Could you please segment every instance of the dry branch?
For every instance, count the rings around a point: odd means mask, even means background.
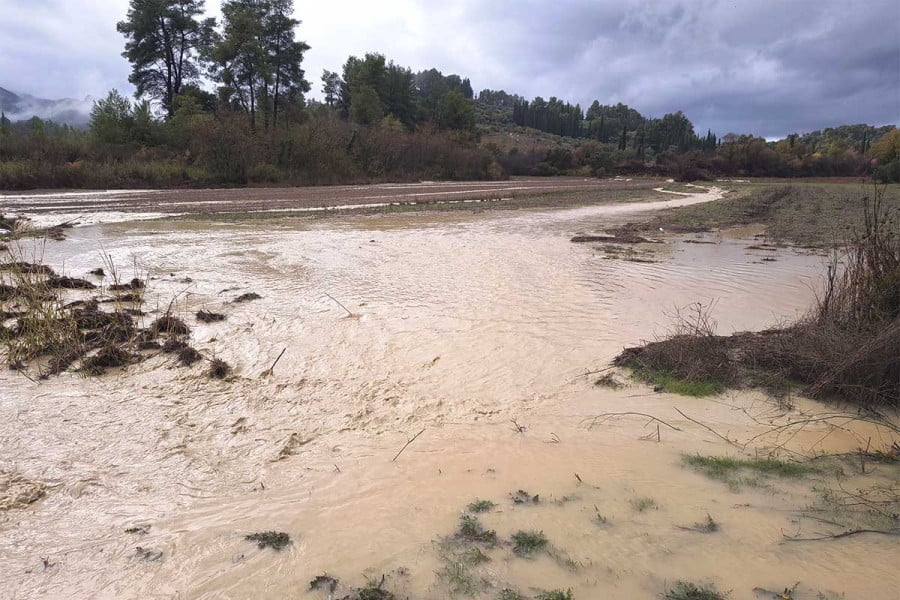
[[[424,428],[405,443],[403,446],[392,459],[391,462],[395,462],[396,460],[408,446],[416,440],[426,429]]]

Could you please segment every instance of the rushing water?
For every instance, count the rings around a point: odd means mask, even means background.
[[[814,501],[813,480],[735,491],[680,466],[681,453],[735,454],[736,450],[678,415],[673,406],[732,436],[751,437],[772,407],[757,394],[731,394],[717,401],[679,398],[634,385],[616,391],[594,387],[584,372],[604,367],[622,347],[665,332],[675,311],[698,301],[711,306],[720,332],[759,329],[800,315],[813,299],[823,259],[787,250],[774,254],[747,249],[748,241],[709,235],[699,245],[673,239],[647,247],[655,263],[616,260],[594,244],[572,244],[573,233],[601,231],[666,203],[645,203],[484,216],[460,213],[199,225],[189,222],[116,223],[74,229],[68,241],[35,249],[47,263],[79,277],[110,257],[126,278],[150,271],[148,306],[191,314],[202,307],[229,315],[223,324],[193,324],[192,343],[207,357],[220,357],[235,367],[235,379],[209,382],[198,368],[178,369],[164,355],[95,380],[67,374],[36,385],[11,372],[0,373],[0,467],[48,484],[48,497],[28,508],[0,514],[0,597],[132,597],[241,598],[328,597],[306,589],[311,578],[326,571],[355,586],[388,573],[387,584],[412,598],[447,598],[436,542],[455,528],[460,511],[477,496],[498,502],[481,520],[505,539],[516,529],[543,529],[556,551],[533,560],[517,558],[503,545],[481,571],[489,598],[501,588],[573,588],[575,598],[654,598],[675,579],[712,580],[738,598],[755,598],[753,587],[782,590],[800,579],[807,589],[847,593],[847,597],[897,597],[895,540],[850,538],[829,545],[781,544],[782,532],[798,529],[796,509]],[[815,428],[791,441],[796,450],[855,447],[856,436]],[[295,543],[282,553],[257,549],[242,538],[248,532],[273,529],[289,532]],[[647,428],[645,418],[623,418],[589,429],[584,420],[610,410],[651,413],[681,430]],[[705,535],[676,528],[701,520],[709,512],[723,525],[721,533]],[[536,506],[514,506],[507,495],[521,488],[543,498]],[[653,497],[659,508],[637,513],[629,502],[641,496]],[[263,298],[235,305],[228,300],[252,290]],[[137,546],[163,552],[158,561],[141,558]],[[152,525],[146,536],[122,533],[139,523]],[[272,376],[260,375],[286,349]],[[423,433],[392,461],[406,441],[424,428]],[[606,527],[595,523],[596,510],[610,519]]]

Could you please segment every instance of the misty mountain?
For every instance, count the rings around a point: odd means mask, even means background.
[[[59,124],[66,124],[76,127],[83,127],[88,124],[90,112],[93,102],[93,98],[89,97],[79,100],[69,98],[59,99],[48,99],[40,98],[26,94],[18,94],[0,87],[0,109],[12,122],[26,120],[36,116],[46,120],[51,120]]]

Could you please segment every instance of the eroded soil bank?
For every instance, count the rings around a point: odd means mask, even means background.
[[[327,598],[329,589],[308,591],[310,580],[325,572],[341,580],[334,598],[372,581],[408,598],[495,597],[506,588],[534,598],[540,590],[571,589],[575,598],[655,598],[678,579],[712,583],[741,600],[795,586],[794,598],[887,598],[896,596],[898,537],[865,535],[813,542],[788,542],[784,536],[812,537],[851,516],[834,514],[826,492],[898,485],[895,465],[834,462],[790,477],[749,471],[711,478],[684,463],[685,455],[764,456],[778,446],[784,459],[884,445],[890,432],[866,421],[810,419],[838,410],[795,398],[789,409],[751,391],[698,400],[659,393],[633,383],[617,389],[594,385],[598,374],[622,348],[666,331],[672,311],[694,302],[712,303],[720,332],[762,328],[799,315],[812,300],[824,263],[821,257],[788,249],[747,249],[753,242],[718,234],[612,251],[609,244],[572,244],[573,235],[602,233],[669,204],[712,200],[719,194],[659,197],[648,190],[650,200],[540,212],[399,214],[240,222],[156,221],[104,224],[73,229],[66,242],[23,247],[67,275],[80,276],[102,264],[104,253],[123,269],[149,275],[147,306],[163,312],[170,305],[193,326],[192,343],[207,357],[221,357],[235,368],[231,378],[215,382],[163,355],[95,379],[67,373],[36,384],[11,371],[0,372],[0,470],[42,487],[43,497],[0,512],[0,595],[15,598],[62,597]],[[496,503],[476,518],[501,541],[479,549],[489,560],[469,560],[451,542],[462,512],[477,498]],[[549,545],[523,558],[509,541],[518,530],[543,532]],[[259,548],[244,536],[269,530],[289,533],[292,543],[280,552]],[[227,315],[223,322],[201,323],[192,317],[201,308]],[[709,515],[719,526],[715,532],[696,531]],[[231,300],[251,291],[262,298],[237,305]],[[539,502],[515,503],[520,489]],[[272,375],[262,375],[286,348]],[[809,423],[777,430],[789,420]]]

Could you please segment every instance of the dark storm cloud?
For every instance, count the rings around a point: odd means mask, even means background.
[[[653,117],[682,109],[701,130],[748,132],[771,137],[844,123],[865,122],[876,124],[900,123],[900,4],[895,0],[698,0],[682,2],[641,0],[555,2],[524,0],[515,2],[393,0],[382,2],[296,2],[300,37],[312,45],[304,65],[316,91],[322,69],[338,70],[348,55],[376,51],[417,70],[432,67],[470,77],[475,88],[504,89],[527,96],[558,97],[587,106],[594,98],[606,103],[624,102]],[[127,0],[96,0],[89,2],[0,0],[0,86],[47,97],[101,95],[114,86],[127,90],[128,65],[120,57],[122,42],[114,27],[127,10]],[[218,0],[207,0],[214,10]]]

